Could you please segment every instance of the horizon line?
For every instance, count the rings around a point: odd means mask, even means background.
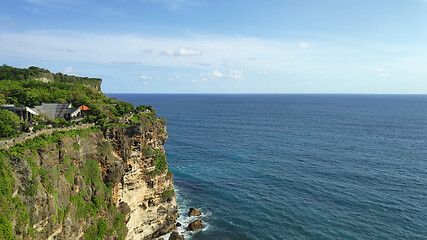
[[[190,92],[186,93],[175,93],[155,92],[106,92],[103,94],[166,94],[180,94],[185,95],[183,94],[191,95],[189,94],[200,95],[427,95],[427,93],[223,93],[219,92],[215,93],[194,93]]]

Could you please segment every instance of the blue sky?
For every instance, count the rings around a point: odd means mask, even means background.
[[[55,72],[103,78],[103,92],[166,93],[374,93],[427,94],[427,0],[264,0],[105,0],[101,1],[81,0],[0,0],[0,63],[18,67],[39,66]]]

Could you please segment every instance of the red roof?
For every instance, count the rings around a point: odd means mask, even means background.
[[[87,110],[92,110],[90,108],[84,105],[83,105],[79,107],[79,109],[84,111]]]

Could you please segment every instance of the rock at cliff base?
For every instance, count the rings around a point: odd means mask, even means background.
[[[198,219],[188,225],[188,229],[186,230],[191,231],[196,231],[202,228],[203,228],[204,224],[203,224],[201,219]]]
[[[175,232],[172,232],[168,240],[184,240],[184,236],[180,235],[178,232],[174,231]]]
[[[199,209],[195,208],[191,207],[193,208],[190,208],[188,215],[189,217],[194,216],[199,216],[201,215],[201,211]]]

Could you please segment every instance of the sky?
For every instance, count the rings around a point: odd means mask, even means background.
[[[163,0],[0,0],[0,64],[23,68],[35,66],[71,75],[103,78],[102,91],[108,93],[332,93],[427,94],[427,0]]]

